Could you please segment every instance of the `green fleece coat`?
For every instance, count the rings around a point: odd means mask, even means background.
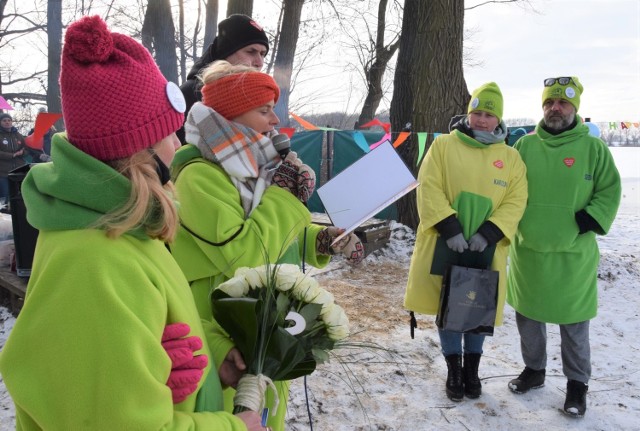
[[[430,273],[436,244],[439,234],[434,226],[454,213],[462,225],[467,241],[485,220],[491,221],[504,233],[504,238],[498,242],[490,268],[499,272],[498,306],[495,325],[501,325],[506,286],[506,262],[509,245],[525,207],[527,196],[526,169],[517,151],[503,143],[485,145],[455,129],[452,133],[437,137],[429,149],[420,168],[418,179],[420,185],[417,191],[417,205],[420,222],[417,230],[415,246],[411,261],[404,305],[406,309],[433,316],[438,313],[442,276]]]
[[[149,239],[140,229],[112,240],[101,230],[91,228],[99,217],[124,203],[130,192],[130,181],[109,167],[77,149],[59,134],[54,137],[53,162],[33,166],[22,186],[29,222],[40,231],[25,303],[0,357],[0,372],[15,404],[17,430],[247,430],[242,421],[227,412],[195,413],[197,392],[179,404],[173,404],[170,390],[166,384],[171,368],[171,362],[160,341],[166,325],[178,322],[188,323],[191,329],[190,335],[205,337],[188,284],[163,242]],[[215,368],[208,366],[204,376],[211,372],[220,385]],[[199,353],[211,357],[207,345]],[[218,405],[222,394],[218,385]]]
[[[597,315],[597,269],[600,257],[595,234],[606,234],[613,223],[621,199],[621,186],[620,177],[609,150],[603,141],[590,135],[588,127],[579,118],[577,127],[557,135],[551,135],[538,124],[534,134],[522,137],[515,145],[526,165],[529,188],[529,201],[512,247],[511,254],[507,301],[516,311],[533,320],[559,324],[569,324],[589,320]],[[597,222],[601,229],[580,234],[574,213],[584,209]]]
[[[265,264],[265,252],[272,261],[284,254],[282,261],[299,264],[305,243],[305,261],[314,267],[323,267],[329,262],[330,256],[318,255],[316,251],[316,236],[324,227],[310,224],[310,212],[299,200],[288,191],[276,186],[267,187],[259,204],[246,219],[242,208],[239,192],[221,167],[202,158],[198,149],[192,145],[184,145],[176,154],[172,168],[180,206],[181,228],[175,241],[171,246],[171,251],[190,283],[197,307],[204,324],[216,364],[220,365],[234,344],[213,319],[209,295],[216,286],[232,277],[238,267],[255,267]],[[275,430],[283,429],[288,389],[285,382],[278,382],[277,386],[281,399],[277,417],[270,418],[269,425]],[[229,411],[232,407],[233,389],[228,389],[225,393],[225,406]],[[287,250],[283,249],[293,238],[293,245]],[[266,399],[269,406],[270,396]]]

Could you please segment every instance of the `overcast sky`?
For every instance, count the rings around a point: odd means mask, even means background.
[[[619,121],[640,122],[640,0],[529,0],[530,6],[523,6],[519,3],[505,4],[492,3],[473,9],[468,8],[488,1],[484,0],[465,0],[465,48],[467,56],[478,65],[465,68],[465,78],[470,92],[483,83],[491,81],[498,83],[505,98],[504,119],[527,118],[537,122],[542,116],[541,97],[543,79],[552,76],[578,76],[584,87],[579,114],[596,122]],[[358,67],[356,55],[345,46],[343,33],[327,25],[330,31],[322,36],[325,43],[314,48],[315,56],[305,66],[297,81],[292,95],[290,109],[301,115],[328,111],[359,112],[362,106],[364,85],[353,67]],[[280,0],[259,0],[254,3],[254,17],[269,31],[274,30],[278,17]],[[303,14],[319,15],[317,4],[306,2]],[[392,92],[390,87],[380,109],[388,109]],[[195,0],[186,4],[188,16],[195,15]],[[221,0],[219,18],[226,17],[226,0]],[[387,87],[394,81],[390,72],[385,79]],[[351,18],[355,29],[362,20]],[[34,54],[42,63],[46,60],[43,56]],[[370,14],[377,12],[373,6]]]
[[[470,91],[487,81],[495,81],[501,88],[505,99],[504,118],[532,118],[537,121],[542,117],[541,102],[542,82],[544,78],[560,76],[578,76],[584,87],[579,113],[595,122],[614,121],[640,121],[640,0],[531,0],[531,4],[539,13],[513,5],[490,5],[466,11],[465,27],[473,32],[469,53],[474,60],[482,62],[481,66],[465,69],[465,77]],[[466,7],[482,2],[465,0]]]

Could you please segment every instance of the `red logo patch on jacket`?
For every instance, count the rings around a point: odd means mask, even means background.
[[[504,164],[502,160],[497,160],[493,162],[493,165],[498,168],[501,169],[504,167]]]
[[[566,166],[568,167],[572,167],[575,162],[575,158],[565,158],[563,161]]]

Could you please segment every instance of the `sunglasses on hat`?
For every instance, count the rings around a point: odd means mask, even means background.
[[[544,86],[547,87],[553,86],[556,82],[564,86],[568,85],[569,83],[573,81],[571,77],[560,77],[556,78],[548,78],[544,80]]]

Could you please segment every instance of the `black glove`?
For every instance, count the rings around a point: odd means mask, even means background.
[[[603,230],[597,221],[583,209],[575,213],[575,219],[579,229],[579,234],[583,234],[590,231],[599,232]]]

